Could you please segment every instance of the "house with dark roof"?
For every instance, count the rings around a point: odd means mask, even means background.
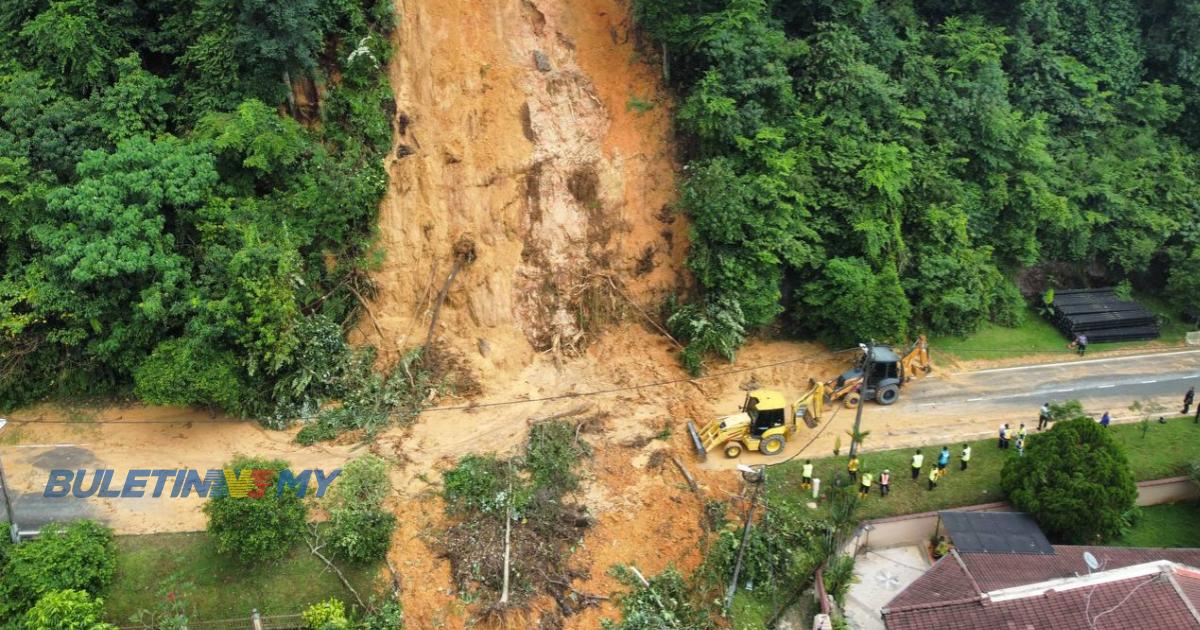
[[[887,630],[957,630],[961,629],[1044,630],[1200,629],[1200,549],[1166,549],[1057,545],[1042,544],[1044,537],[1030,533],[1025,515],[1011,514],[1001,516],[976,514],[966,520],[953,516],[942,521],[955,547],[880,610]],[[996,527],[987,527],[990,519]]]

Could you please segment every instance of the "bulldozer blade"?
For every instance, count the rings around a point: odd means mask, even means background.
[[[706,461],[707,452],[703,446],[698,430],[694,423],[690,419],[687,423],[687,429],[697,454],[701,461]]]

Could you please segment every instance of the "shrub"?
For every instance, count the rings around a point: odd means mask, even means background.
[[[667,328],[679,340],[687,344],[681,355],[681,361],[690,374],[699,375],[702,370],[704,358],[710,354],[716,354],[731,362],[737,349],[745,340],[745,318],[738,302],[732,299],[721,298],[702,304],[685,304],[673,312],[666,321]]]
[[[340,553],[352,561],[363,562],[379,559],[386,555],[396,520],[394,515],[382,509],[383,501],[392,490],[386,462],[377,456],[368,454],[348,461],[331,493],[332,505],[329,531],[332,545]]]
[[[1025,456],[1012,458],[1004,466],[1001,476],[1002,488],[1015,508],[1031,513],[1051,540],[1071,544],[1096,544],[1118,536],[1134,510],[1137,492],[1129,462],[1108,431],[1090,418],[1081,415],[1056,422],[1050,431],[1030,437]]]
[[[12,547],[9,560],[0,577],[0,620],[10,618],[31,606],[42,596],[52,591],[77,590],[93,594],[99,593],[111,580],[115,571],[115,557],[110,530],[94,521],[80,520],[67,525],[50,524],[42,528],[39,538]]]
[[[305,526],[306,506],[292,488],[286,488],[280,492],[275,491],[279,471],[287,468],[287,463],[279,460],[266,460],[238,456],[226,466],[236,471],[262,469],[274,471],[267,492],[260,498],[230,496],[224,492],[212,493],[203,509],[208,518],[207,530],[216,542],[218,552],[231,555],[241,562],[251,563],[283,557],[301,537]]]
[[[532,496],[520,491],[524,486],[516,476],[514,468],[506,461],[502,461],[493,456],[468,455],[460,460],[457,466],[443,474],[443,497],[446,501],[448,511],[462,513],[477,511],[488,513],[500,513],[511,504],[508,495],[509,489],[517,491],[517,496],[511,500],[514,510],[521,511]]]
[[[67,589],[51,591],[42,596],[37,602],[24,616],[24,627],[28,630],[108,630],[116,627],[102,621],[103,611],[103,600],[95,599],[85,591]]]
[[[349,622],[346,615],[343,603],[334,597],[326,601],[313,604],[303,611],[302,616],[305,622],[305,627],[311,630],[343,630],[349,627]]]
[[[548,488],[557,496],[577,489],[579,485],[579,475],[574,470],[581,457],[591,454],[587,445],[576,439],[574,425],[563,421],[548,421],[534,425],[531,429],[523,467],[529,471],[535,485],[540,488]]]
[[[618,595],[617,600],[622,613],[622,619],[618,624],[606,619],[601,624],[605,630],[700,630],[713,627],[712,621],[702,608],[694,604],[684,579],[676,569],[670,567],[648,580],[649,586],[645,586],[624,566],[613,567],[612,573],[624,584],[633,588],[630,592]]]
[[[380,509],[365,508],[339,508],[331,511],[330,528],[331,543],[336,550],[350,560],[356,562],[366,562],[383,558],[386,554],[396,522],[395,515]]]
[[[331,499],[340,505],[348,507],[379,507],[392,490],[392,486],[388,473],[386,460],[372,454],[368,454],[348,460],[343,468],[335,486],[330,491]]]
[[[373,608],[358,624],[359,630],[403,630],[403,609],[400,603],[394,600],[389,600],[381,604],[373,606]]]
[[[189,339],[175,339],[159,343],[148,358],[139,365],[134,374],[134,394],[148,403],[185,406],[213,406],[236,412],[242,409],[242,402],[251,397],[240,377],[240,371],[233,353],[218,351],[205,342]]]
[[[830,560],[823,574],[826,589],[828,593],[840,607],[845,607],[845,598],[851,585],[857,580],[854,574],[855,557],[848,555],[840,555]]]

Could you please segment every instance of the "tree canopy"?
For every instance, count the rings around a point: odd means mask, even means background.
[[[1200,145],[1200,74],[1196,69],[1200,15],[1189,3],[1079,0],[1021,0],[1004,4],[979,0],[901,0],[890,2],[847,0],[634,0],[636,19],[668,50],[672,81],[681,101],[675,116],[688,166],[679,206],[694,220],[690,262],[706,304],[736,299],[746,327],[764,326],[782,315],[794,331],[844,345],[873,337],[898,341],[917,332],[966,334],[987,321],[1014,324],[1026,311],[1011,277],[1017,269],[1045,262],[1068,262],[1153,292],[1166,290],[1180,306],[1198,298],[1200,191],[1196,180]]]
[[[326,343],[329,330],[352,324],[360,307],[355,296],[371,294],[365,273],[366,253],[386,179],[382,164],[395,108],[384,73],[361,59],[387,60],[392,4],[389,0],[187,0],[180,1],[16,0],[0,6],[0,410],[52,395],[136,396],[148,402],[219,407],[229,412],[285,420],[316,408],[328,388],[300,358],[324,353],[304,346]],[[350,54],[365,46],[369,55]]]
[[[1107,430],[1079,410],[1078,403],[1074,403],[1074,411],[1068,410],[1068,419],[1055,422],[1050,430],[1030,437],[1024,456],[1011,458],[1002,469],[1001,484],[1011,504],[1018,510],[1028,512],[1035,518],[1048,537],[1055,541],[1068,544],[1096,544],[1117,536],[1128,524],[1138,495],[1128,460]],[[1056,418],[1064,414],[1057,410]]]

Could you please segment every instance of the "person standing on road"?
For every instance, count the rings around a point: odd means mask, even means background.
[[[1195,396],[1195,387],[1189,387],[1184,397],[1182,414],[1185,415],[1189,413],[1192,404],[1193,404]]]
[[[938,481],[939,475],[938,471],[936,467],[931,467],[931,471],[928,478],[928,490],[931,491],[935,489]]]
[[[1039,420],[1037,429],[1040,431],[1044,428],[1048,428],[1051,418],[1051,412],[1049,402],[1044,403],[1039,412]]]
[[[811,489],[813,472],[813,465],[810,459],[806,460],[802,468],[802,475],[801,486],[803,490],[807,490]]]
[[[880,492],[882,497],[886,497],[890,491],[890,469],[885,469],[880,476],[879,480],[880,486]]]
[[[1103,428],[1107,429],[1111,421],[1111,417],[1109,411],[1106,410],[1103,414],[1100,420],[1100,424]]]
[[[863,471],[861,478],[860,491],[860,499],[866,499],[870,492],[871,486],[873,479],[873,475],[867,471]]]
[[[912,478],[914,481],[918,480],[921,469],[923,465],[923,461],[924,457],[920,449],[917,449],[912,458],[911,464],[912,470]]]
[[[948,465],[951,455],[948,447],[944,446],[939,454],[937,462],[938,477],[944,476],[946,472],[946,468]]]
[[[971,448],[969,444],[963,444],[963,448],[961,454],[960,463],[961,461],[961,471],[967,470],[971,455]]]
[[[860,460],[856,457],[851,457],[848,463],[847,468],[850,480],[852,481],[856,480],[857,476],[860,466]]]

